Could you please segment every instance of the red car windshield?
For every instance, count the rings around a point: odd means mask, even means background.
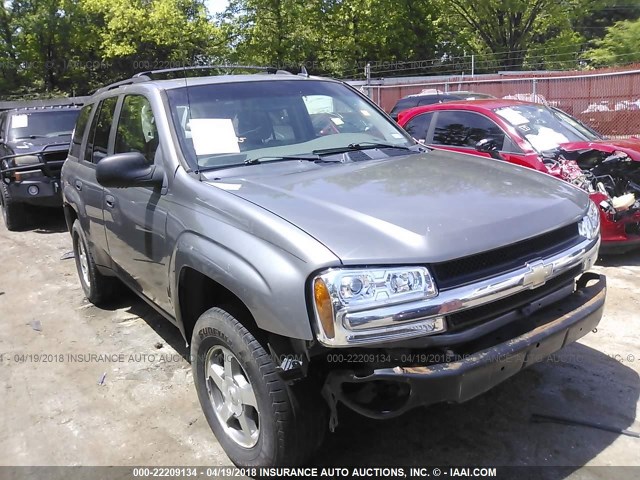
[[[601,139],[601,137],[575,119],[560,111],[541,105],[513,105],[494,109],[494,112],[519,131],[523,138],[527,140],[537,152],[541,152],[556,149],[561,144],[571,142],[592,141]]]

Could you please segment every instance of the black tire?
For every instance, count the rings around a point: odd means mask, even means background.
[[[0,205],[4,222],[8,230],[13,231],[20,231],[26,229],[29,223],[27,214],[24,203],[17,202],[12,198],[7,185],[4,180],[0,179]]]
[[[214,434],[232,462],[239,467],[261,467],[291,465],[304,464],[320,446],[327,426],[326,407],[320,396],[319,390],[302,383],[289,386],[280,378],[273,360],[263,346],[239,320],[222,308],[212,308],[203,314],[196,323],[191,341],[191,359],[195,385],[204,414]],[[259,419],[253,424],[259,427],[253,446],[244,446],[233,439],[233,431],[223,425],[217,414],[208,389],[206,372],[209,364],[209,354],[220,349],[231,353],[242,368],[240,378],[248,381],[255,396],[256,410],[243,404],[239,407],[243,413],[250,411]],[[227,425],[236,418],[231,416]],[[218,398],[225,398],[223,393]]]
[[[95,305],[100,305],[107,302],[113,298],[117,280],[113,277],[105,276],[98,271],[86,238],[80,223],[77,219],[73,223],[72,230],[73,250],[78,276],[85,295],[88,300]]]

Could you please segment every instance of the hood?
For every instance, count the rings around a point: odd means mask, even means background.
[[[580,219],[588,204],[588,196],[579,189],[545,174],[499,161],[443,151],[433,151],[429,153],[345,164],[317,164],[310,162],[285,162],[237,168],[227,177],[218,170],[210,184],[256,204],[283,218],[314,237],[337,255],[344,264],[394,264],[444,261],[504,246],[563,226]]]
[[[627,139],[613,139],[609,140],[605,139],[594,141],[569,142],[560,144],[561,148],[568,152],[587,150],[596,150],[608,153],[611,153],[615,151],[621,151],[625,153],[634,160],[640,161],[640,138],[631,137]]]

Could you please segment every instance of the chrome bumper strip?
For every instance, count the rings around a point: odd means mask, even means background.
[[[446,315],[462,311],[502,299],[520,292],[533,289],[543,285],[548,281],[578,266],[585,272],[596,262],[600,238],[581,242],[555,255],[528,263],[520,269],[464,286],[440,292],[436,297],[430,299],[381,307],[362,311],[345,308],[336,313],[335,337],[330,339],[319,336],[319,341],[326,346],[335,347],[344,347],[437,334],[446,331]]]

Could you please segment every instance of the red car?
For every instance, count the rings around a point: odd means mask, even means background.
[[[555,108],[533,103],[512,100],[492,99],[490,100],[456,101],[413,108],[400,113],[398,123],[420,142],[435,148],[490,157],[535,169],[562,179],[586,190],[601,210],[601,227],[603,250],[623,252],[640,246],[640,138],[612,140],[605,139],[593,130],[567,114]]]

